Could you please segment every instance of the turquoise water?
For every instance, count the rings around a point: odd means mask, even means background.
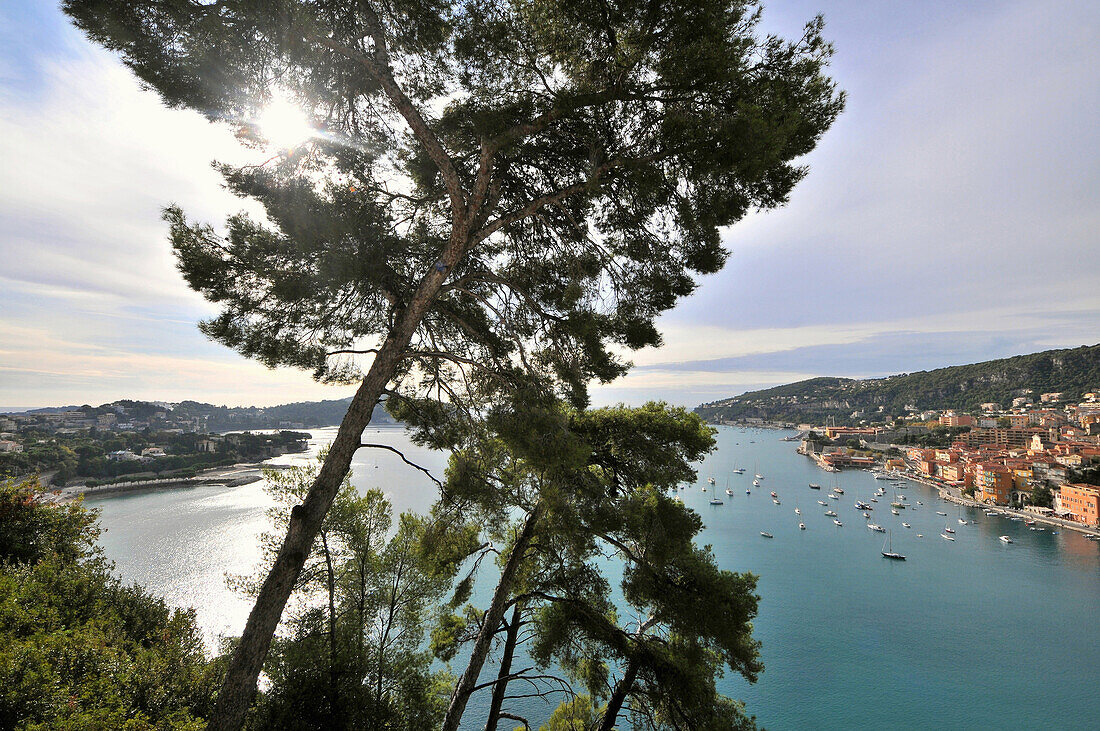
[[[745,701],[749,711],[767,728],[1096,728],[1095,696],[1100,677],[1100,545],[1071,532],[1030,532],[1024,525],[939,501],[931,489],[912,483],[903,491],[911,508],[890,515],[891,485],[864,472],[847,471],[837,476],[846,493],[837,501],[826,498],[834,478],[795,452],[795,443],[778,441],[783,432],[721,428],[718,450],[701,465],[698,483],[679,493],[707,522],[703,536],[724,568],[758,574],[761,600],[755,631],[766,668],[756,685],[730,675],[721,681],[723,692]],[[125,578],[141,582],[176,604],[196,606],[208,638],[241,630],[249,605],[224,587],[225,571],[246,572],[258,559],[254,538],[264,528],[266,499],[258,483],[242,487],[143,492],[89,502],[103,510],[104,548]],[[354,464],[356,486],[382,486],[399,510],[426,510],[435,496],[434,485],[389,453],[363,450]],[[880,557],[884,535],[867,529],[853,500],[868,500],[880,484],[889,491],[875,506],[874,519],[892,532],[893,549],[907,555],[905,563]],[[401,447],[414,459],[440,473],[444,459],[410,444],[399,429],[371,430],[367,438]],[[519,710],[535,719],[547,715],[546,706],[533,703]],[[467,717],[477,719],[486,699],[474,698]],[[314,446],[330,441],[334,430],[316,430]],[[946,522],[957,531],[954,543],[939,537]],[[837,528],[824,510],[838,511],[844,526]],[[765,475],[761,488],[750,488],[754,471]],[[725,505],[708,505],[716,488]],[[997,538],[1006,533],[1016,542],[1005,546]],[[774,489],[782,503],[774,506],[768,493]],[[709,475],[718,483],[701,492]],[[809,490],[808,482],[822,483],[823,490]],[[978,524],[958,525],[958,516]],[[724,495],[727,478],[734,495]]]

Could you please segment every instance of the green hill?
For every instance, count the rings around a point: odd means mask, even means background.
[[[760,418],[771,421],[822,423],[833,417],[839,426],[863,421],[878,422],[905,415],[912,410],[941,409],[976,411],[981,403],[995,402],[1007,408],[1015,397],[1026,395],[1037,403],[1041,393],[1063,392],[1065,401],[1079,400],[1083,393],[1100,390],[1100,344],[1069,349],[1054,350],[973,364],[891,376],[879,379],[816,378],[753,392],[701,405],[694,410],[708,421],[738,421],[750,418]],[[851,415],[862,411],[862,416]]]

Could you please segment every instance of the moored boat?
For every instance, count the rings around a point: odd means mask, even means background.
[[[892,534],[889,534],[881,550],[881,553],[884,558],[895,560],[906,560],[906,556],[900,553],[892,551]]]

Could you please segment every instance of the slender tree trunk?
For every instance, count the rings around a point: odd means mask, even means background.
[[[521,623],[521,606],[518,601],[514,608],[511,621],[508,626],[505,645],[498,674],[498,680],[494,687],[489,711],[486,724],[485,731],[496,731],[508,684],[506,679],[511,672],[511,668]]]
[[[484,616],[482,626],[474,645],[468,665],[456,686],[442,726],[442,731],[456,731],[466,706],[476,684],[497,629],[501,623],[518,570],[542,512],[541,504],[537,504],[527,518],[521,531],[514,544],[495,591],[489,607]]]
[[[467,221],[456,219],[449,242],[440,258],[443,266],[435,267],[424,276],[409,303],[386,338],[351,403],[319,473],[303,502],[292,510],[286,537],[250,613],[241,639],[233,653],[208,726],[209,731],[235,731],[241,728],[256,691],[256,684],[286,603],[321,525],[360,445],[362,432],[369,423],[374,409],[402,358],[419,324],[428,311],[447,275],[464,254],[467,243]]]
[[[598,731],[612,731],[623,704],[635,681],[637,674],[637,666],[631,661],[623,677],[616,686],[609,701]]]
[[[332,722],[337,729],[343,728],[341,708],[339,697],[337,666],[337,658],[335,616],[335,576],[331,553],[328,546],[326,532],[320,531],[326,566],[326,581],[328,597],[328,626],[330,659],[329,660],[329,691]]]

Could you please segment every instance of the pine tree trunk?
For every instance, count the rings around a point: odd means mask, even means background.
[[[351,402],[319,473],[303,502],[292,509],[287,534],[271,569],[261,588],[247,621],[243,634],[232,656],[207,731],[236,731],[241,728],[256,691],[256,683],[284,609],[324,518],[332,504],[361,441],[362,432],[369,423],[374,409],[402,358],[417,328],[437,295],[446,275],[463,255],[467,243],[465,221],[456,221],[450,242],[440,257],[443,266],[433,268],[421,281],[414,295],[385,340]]]
[[[635,681],[637,674],[636,666],[631,661],[628,665],[625,675],[616,686],[606,708],[598,731],[612,731],[623,704]]]
[[[511,621],[508,626],[505,645],[499,669],[497,682],[494,686],[491,702],[486,724],[485,731],[496,731],[508,683],[506,679],[510,673],[521,622],[521,607],[518,602],[514,608]]]
[[[329,684],[330,706],[332,721],[336,729],[343,729],[342,712],[339,697],[337,662],[337,648],[335,606],[335,574],[330,550],[328,546],[326,534],[322,530],[321,537],[326,566],[326,586],[328,597],[328,619],[329,651]]]
[[[442,726],[442,731],[456,731],[466,706],[476,684],[495,635],[502,621],[517,572],[542,512],[541,505],[537,505],[527,518],[520,534],[517,538],[502,573],[489,608],[486,612],[467,667],[456,686]]]

